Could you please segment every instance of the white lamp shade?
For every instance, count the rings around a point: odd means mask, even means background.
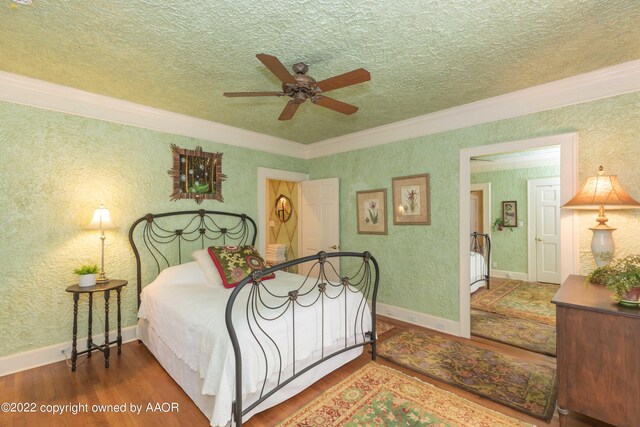
[[[99,208],[95,209],[93,217],[91,221],[86,228],[88,229],[99,230],[115,229],[118,228],[111,220],[110,214],[109,210],[102,205],[101,204]]]

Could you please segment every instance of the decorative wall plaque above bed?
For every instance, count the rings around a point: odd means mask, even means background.
[[[193,199],[199,204],[205,199],[212,199],[223,202],[221,186],[226,177],[221,171],[222,153],[211,153],[202,151],[202,147],[198,146],[193,150],[183,149],[172,143],[171,147],[173,155],[173,168],[167,172],[173,179],[173,192],[170,199],[175,202],[179,199]]]

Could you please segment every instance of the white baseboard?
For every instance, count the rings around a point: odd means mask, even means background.
[[[447,333],[456,336],[460,336],[460,329],[459,322],[434,316],[428,314],[417,312],[403,308],[382,303],[377,303],[376,308],[377,314],[383,315],[393,319],[399,320],[419,326]]]
[[[0,377],[14,373],[65,360],[65,353],[67,358],[71,357],[72,341],[57,344],[7,356],[0,358]],[[136,325],[121,329],[123,343],[129,342],[137,339],[136,332]],[[77,351],[83,351],[87,349],[87,336],[77,339]],[[93,338],[95,345],[101,345],[104,343],[104,335],[100,334],[96,334]],[[118,331],[114,330],[109,332],[110,340],[113,340]]]
[[[518,280],[529,281],[528,273],[506,271],[494,269],[492,268],[490,271],[490,275],[493,277],[506,278]]]

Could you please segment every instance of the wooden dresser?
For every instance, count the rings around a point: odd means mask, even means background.
[[[567,413],[574,411],[620,427],[640,426],[640,308],[620,306],[611,300],[609,291],[600,285],[586,284],[586,277],[572,275],[564,282],[552,301],[556,305],[557,321],[557,352],[558,402],[561,426],[567,426]]]

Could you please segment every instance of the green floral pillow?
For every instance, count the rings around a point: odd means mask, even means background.
[[[242,246],[212,246],[207,249],[221,276],[223,284],[226,288],[233,288],[254,270],[267,268],[261,256],[253,246],[248,245]],[[263,276],[261,280],[266,280],[275,278],[275,273],[267,276]]]

